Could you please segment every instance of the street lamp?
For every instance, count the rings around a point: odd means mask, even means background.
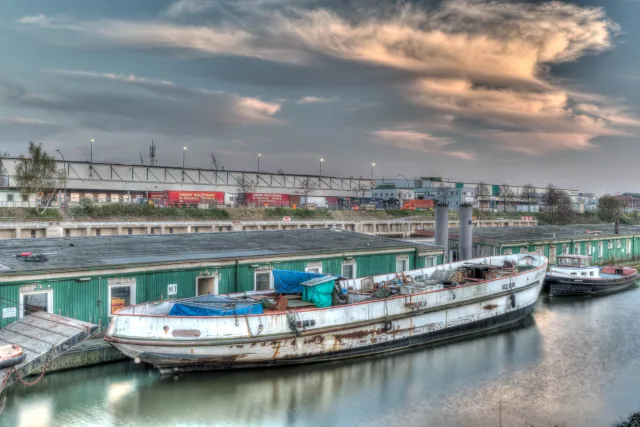
[[[322,164],[324,160],[324,158],[321,158],[320,161],[320,172],[319,174],[321,177],[322,173]]]
[[[375,161],[374,163],[371,164],[371,180],[373,180],[374,176],[374,168],[376,165]]]
[[[183,163],[182,167],[184,170],[185,166],[185,159],[187,148],[185,145],[183,148]]]
[[[257,159],[257,172],[260,172],[260,159],[262,155],[260,154],[262,153],[259,153]]]
[[[65,207],[67,204],[67,197],[66,193],[67,187],[67,172],[66,161],[63,155],[60,150],[56,150],[60,155],[64,163],[64,182],[63,199],[63,203]]]
[[[94,141],[93,137],[90,141],[90,176],[92,176],[93,165],[92,164],[92,153],[93,149],[92,149]]]
[[[397,175],[400,176],[406,180],[407,183],[407,187],[409,190],[410,186],[409,181],[404,175],[400,174]]]

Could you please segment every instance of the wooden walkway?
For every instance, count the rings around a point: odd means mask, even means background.
[[[25,360],[17,366],[0,369],[0,389],[3,383],[7,386],[14,382],[17,375],[13,375],[7,380],[14,368],[22,378],[41,371],[49,362],[75,345],[98,331],[98,325],[85,322],[44,312],[38,312],[24,317],[0,330],[0,345],[13,344],[19,345],[26,354]]]

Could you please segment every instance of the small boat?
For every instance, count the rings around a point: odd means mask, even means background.
[[[21,347],[17,345],[13,344],[8,345],[0,346],[0,369],[10,367],[18,364],[24,361],[26,356]]]
[[[634,286],[639,278],[638,271],[630,267],[614,266],[599,267],[590,265],[591,257],[583,255],[563,255],[558,257],[557,264],[549,267],[545,280],[549,286],[550,296],[562,296],[601,295],[621,291]]]
[[[543,255],[522,253],[469,260],[415,270],[354,279],[312,273],[272,270],[275,290],[246,292],[226,295],[206,295],[193,298],[140,304],[121,309],[114,313],[104,339],[137,362],[147,362],[158,368],[162,375],[182,371],[272,366],[319,362],[364,356],[460,338],[514,324],[525,318],[532,312],[542,287],[548,261]]]

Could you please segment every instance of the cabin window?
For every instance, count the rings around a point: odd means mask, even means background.
[[[581,274],[582,276],[586,276],[586,272],[582,272]]]
[[[305,272],[314,273],[322,273],[322,263],[320,262],[311,262],[313,263],[308,263],[305,269]]]
[[[626,248],[627,254],[631,255],[631,242],[632,241],[628,240],[626,242]]]
[[[590,276],[594,276],[594,272],[592,270],[589,274]]]
[[[260,291],[272,289],[271,280],[271,271],[265,272],[255,272],[255,290]]]
[[[342,264],[341,271],[341,276],[348,279],[352,279],[356,277],[355,272],[355,264],[353,263],[344,263],[346,264]]]
[[[579,259],[573,259],[572,261],[574,262],[572,263],[574,267],[578,267],[579,265]]]
[[[591,255],[592,251],[592,247],[590,243],[589,242],[586,246],[586,255]]]
[[[402,272],[408,270],[408,258],[406,257],[397,257],[396,260],[396,272]]]
[[[579,255],[580,255],[580,244],[575,244],[574,249],[574,254]]]
[[[599,243],[598,244],[598,257],[601,258],[603,257],[604,253],[603,251],[604,247],[603,243],[601,242]]]
[[[578,274],[576,272],[572,272],[571,275],[575,276]]]
[[[512,249],[504,249],[503,251],[503,255],[512,255]]]
[[[567,255],[568,253],[568,245],[564,244],[562,246],[562,253],[563,255]]]
[[[53,298],[52,300],[53,290],[47,290],[45,291],[40,291],[25,293],[21,294],[20,301],[20,317],[21,317],[38,312],[44,312],[53,313]]]
[[[435,258],[433,257],[425,257],[425,267],[430,267],[435,266]]]
[[[618,240],[616,242],[616,248],[619,249],[621,248],[621,242],[622,241]]]
[[[135,292],[134,285],[126,284],[128,285],[111,285],[108,289],[108,293],[109,315],[113,314],[116,311],[133,304],[135,300],[134,295]]]
[[[608,243],[608,249],[612,249],[613,248],[613,244],[610,240]]]
[[[14,195],[12,194],[7,194],[7,202],[13,202],[14,200]]]

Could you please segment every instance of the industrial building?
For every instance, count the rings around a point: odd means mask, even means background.
[[[614,225],[571,225],[567,226],[507,227],[498,229],[478,228],[473,229],[472,248],[472,257],[478,257],[505,254],[515,254],[523,252],[535,252],[540,253],[548,257],[551,263],[555,263],[557,256],[564,254],[591,255],[593,263],[598,264],[614,261],[620,261],[629,260],[640,256],[640,227],[632,226],[620,226],[617,235]],[[458,260],[460,234],[459,229],[450,229],[448,240],[449,255],[451,260]]]
[[[323,229],[304,229],[300,230],[258,231],[151,236],[132,236],[48,239],[6,240],[0,252],[0,305],[2,309],[0,328],[31,312],[44,311],[105,326],[113,310],[133,304],[170,298],[186,298],[208,293],[220,294],[273,288],[272,269],[279,269],[316,272],[354,278],[442,264],[444,252],[442,247],[390,239],[341,230]]]

